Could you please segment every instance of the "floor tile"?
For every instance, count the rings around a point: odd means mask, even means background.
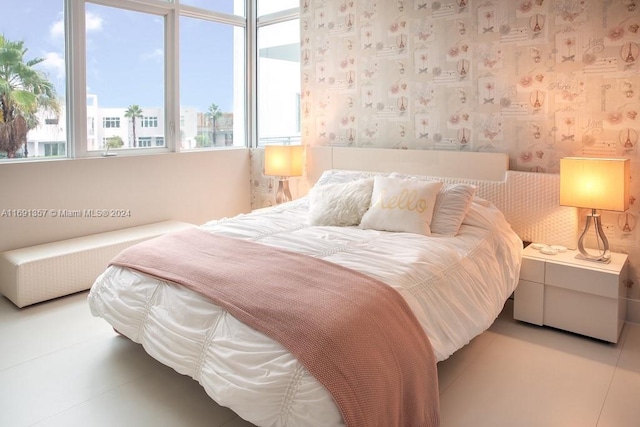
[[[140,346],[122,337],[113,336],[109,338],[101,337],[78,344],[14,366],[0,371],[0,426],[24,426],[29,425],[66,410],[144,375],[151,369],[163,366],[156,362],[150,363],[150,359]]]
[[[627,324],[625,328],[628,333],[625,340],[621,356],[597,425],[599,427],[637,427],[640,423],[640,407],[639,403],[640,389],[640,325]]]
[[[112,328],[101,319],[92,317],[86,302],[87,292],[82,292],[73,295],[20,309],[16,307],[7,299],[0,297],[0,340],[4,347],[12,351],[0,351],[0,372],[4,369],[99,336],[110,336],[114,334]]]
[[[213,427],[226,425],[238,416],[229,409],[219,406],[209,398],[202,387],[195,381],[172,370],[152,360],[148,355],[146,363],[151,365],[144,375],[33,425],[37,427],[84,427],[88,425],[95,427],[129,426],[134,427],[144,426],[163,427],[185,426],[194,427]]]
[[[548,328],[530,327],[515,321],[509,320],[497,323],[484,334],[495,334],[489,346],[477,355],[474,362],[441,395],[441,418],[443,427],[460,426],[530,426],[534,427],[595,426],[620,356],[621,347]]]

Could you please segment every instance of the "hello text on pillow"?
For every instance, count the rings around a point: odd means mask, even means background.
[[[362,218],[361,228],[388,231],[416,233],[426,235],[431,235],[430,226],[433,214],[436,197],[443,184],[439,182],[433,182],[413,180],[406,180],[398,178],[374,176],[373,189],[371,200],[371,205]]]

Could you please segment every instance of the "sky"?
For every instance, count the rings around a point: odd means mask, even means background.
[[[87,41],[87,93],[97,94],[99,108],[125,108],[134,103],[142,107],[162,108],[164,104],[163,84],[164,74],[164,29],[162,17],[91,4],[87,4],[86,11]],[[216,103],[223,112],[231,112],[233,108],[233,30],[231,26],[186,18],[180,18],[180,98],[182,107],[194,107],[206,113],[209,104]],[[65,66],[63,0],[2,0],[2,12],[0,16],[0,31],[7,39],[15,41],[22,40],[28,49],[25,59],[45,58],[40,67],[54,84],[60,98],[65,95]],[[188,0],[190,4],[205,3],[212,0]],[[237,78],[243,78],[243,73],[239,73]]]

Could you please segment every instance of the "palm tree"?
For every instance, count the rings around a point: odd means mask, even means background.
[[[129,106],[125,113],[125,117],[132,119],[133,139],[133,147],[137,147],[136,130],[136,118],[141,118],[143,115],[142,108],[138,105],[134,104]]]
[[[217,118],[219,118],[222,114],[222,112],[220,111],[218,106],[214,103],[212,103],[208,108],[207,116],[208,116],[211,121],[212,127],[212,145],[215,145],[215,127]]]
[[[0,35],[0,151],[6,152],[8,158],[14,158],[19,149],[24,145],[25,158],[28,154],[26,147],[28,131],[36,127],[38,123],[37,112],[41,109],[58,114],[60,108],[53,85],[42,71],[38,71],[34,67],[44,61],[43,57],[25,61],[24,57],[28,50],[24,45],[23,41],[14,42],[6,39],[4,35]]]

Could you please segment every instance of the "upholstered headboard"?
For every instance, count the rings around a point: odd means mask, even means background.
[[[437,151],[427,150],[403,150],[335,147],[307,147],[307,176],[311,183],[315,182],[324,171],[330,169],[356,170],[389,173],[393,172],[431,177],[447,183],[467,183],[477,186],[476,195],[491,201],[504,213],[506,218],[523,241],[538,242],[563,245],[569,248],[576,248],[578,228],[578,213],[576,208],[563,207],[559,206],[559,175],[533,173],[508,170],[509,159],[507,154],[503,153]]]

